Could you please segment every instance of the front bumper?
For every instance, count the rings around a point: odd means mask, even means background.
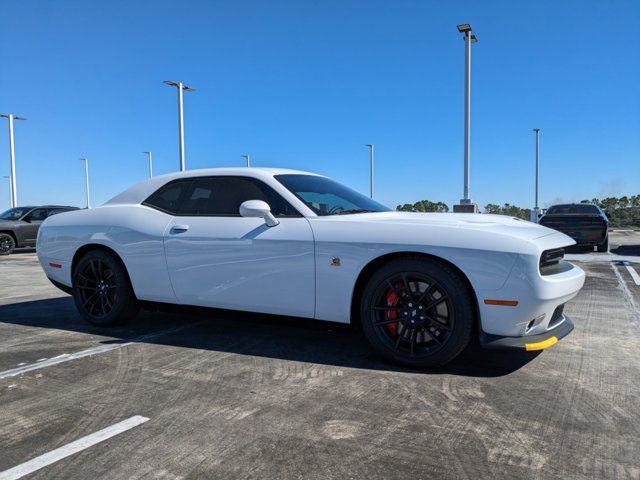
[[[552,329],[540,334],[515,337],[502,336],[489,334],[481,331],[479,336],[480,344],[483,348],[494,349],[514,349],[530,351],[542,350],[548,348],[567,335],[574,329],[574,325],[570,319],[563,315],[564,320]]]
[[[585,276],[583,270],[569,262],[561,261],[552,274],[541,275],[536,257],[524,257],[515,264],[511,274],[504,286],[498,290],[476,290],[481,323],[481,330],[489,334],[502,337],[535,337],[556,329],[563,319],[555,317],[557,309],[575,297],[584,284]],[[496,300],[505,300],[517,302],[515,306],[492,304]]]

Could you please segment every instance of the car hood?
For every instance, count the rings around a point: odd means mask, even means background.
[[[366,222],[394,225],[394,224],[447,227],[465,229],[477,231],[489,231],[527,240],[531,240],[558,233],[557,231],[528,221],[513,217],[501,215],[485,214],[449,213],[424,213],[402,212],[378,212],[339,216],[334,216],[330,218],[341,218]]]
[[[15,226],[18,222],[17,222],[13,220],[0,220],[0,228],[11,228]]]

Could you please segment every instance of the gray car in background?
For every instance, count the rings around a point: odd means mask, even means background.
[[[38,231],[41,224],[46,218],[52,215],[72,210],[76,210],[79,208],[71,206],[47,205],[43,206],[29,206],[12,208],[0,214],[0,255],[7,255],[12,253],[15,248],[30,247],[35,247]]]

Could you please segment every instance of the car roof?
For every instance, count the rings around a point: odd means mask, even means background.
[[[556,204],[552,205],[549,207],[547,208],[557,207],[561,207],[578,205],[591,206],[598,207],[598,205],[591,203],[567,203],[563,204]]]
[[[33,209],[38,208],[62,208],[75,209],[79,209],[79,207],[63,205],[27,205],[23,206],[16,207],[14,208],[18,208]]]
[[[173,173],[152,177],[133,186],[107,201],[104,205],[131,204],[140,204],[154,192],[159,188],[169,182],[182,178],[186,178],[206,176],[246,176],[265,180],[272,178],[276,175],[291,174],[296,174],[320,176],[314,173],[291,169],[268,167],[233,167],[229,168],[215,168],[191,170]]]

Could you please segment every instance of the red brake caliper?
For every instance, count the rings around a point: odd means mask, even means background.
[[[387,306],[392,307],[396,307],[399,301],[398,296],[394,293],[392,289],[388,289],[386,299]],[[393,336],[396,336],[398,332],[398,323],[390,323],[385,325],[385,326]],[[387,319],[397,319],[397,310],[391,310],[387,312]],[[401,284],[399,283],[395,286],[396,290],[401,287]]]

